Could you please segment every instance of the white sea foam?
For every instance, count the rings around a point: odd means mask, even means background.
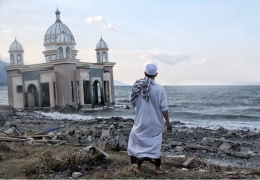
[[[89,115],[87,116],[86,114],[86,116],[75,114],[65,114],[57,112],[47,112],[49,113],[43,112],[38,112],[38,113],[47,117],[49,117],[53,119],[60,120],[65,119],[77,121],[81,121],[88,120],[96,118],[94,117]]]

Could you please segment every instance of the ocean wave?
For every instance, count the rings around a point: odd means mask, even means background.
[[[65,114],[57,112],[37,112],[40,114],[44,116],[49,117],[56,120],[61,120],[65,119],[78,121],[82,121],[87,120],[94,119],[95,117],[88,115],[89,116],[84,115],[86,116],[75,114]]]
[[[173,116],[177,118],[198,119],[202,119],[207,120],[212,119],[216,120],[221,119],[235,120],[240,119],[247,120],[259,120],[260,117],[258,116],[247,115],[233,114],[208,114],[192,112],[173,112]]]

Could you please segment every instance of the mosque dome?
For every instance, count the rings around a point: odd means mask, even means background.
[[[67,35],[63,33],[60,35],[59,36],[57,40],[57,43],[71,43],[71,41],[69,37],[67,36],[69,35]]]
[[[10,45],[9,50],[10,51],[24,51],[22,46],[16,39],[15,37],[15,41]]]
[[[62,34],[66,34],[70,42],[75,43],[75,40],[73,35],[69,28],[66,25],[61,22],[60,17],[60,13],[57,8],[57,11],[55,12],[56,16],[56,22],[48,28],[48,29],[45,34],[44,39],[44,45],[51,43],[57,43],[57,41],[60,35]]]
[[[96,51],[98,49],[108,49],[108,47],[106,43],[102,38],[102,36],[96,47]]]

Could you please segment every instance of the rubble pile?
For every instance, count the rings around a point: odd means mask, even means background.
[[[104,157],[108,157],[107,151],[120,151],[125,152],[127,149],[127,145],[130,132],[134,122],[133,119],[125,119],[121,117],[101,118],[97,118],[90,120],[80,121],[76,121],[65,119],[61,120],[57,120],[35,113],[12,114],[4,113],[0,113],[0,142],[17,142],[24,143],[27,147],[36,146],[60,146],[65,145],[84,146],[82,153],[89,154],[94,151],[98,152]],[[172,133],[163,132],[162,156],[170,158],[184,158],[185,160],[178,169],[185,170],[195,169],[199,172],[209,172],[208,168],[194,167],[189,166],[196,160],[200,159],[205,163],[220,166],[231,166],[245,168],[250,168],[256,170],[260,170],[260,131],[250,131],[246,128],[242,130],[228,130],[222,127],[216,130],[199,127],[195,128],[186,127],[182,122],[174,121],[172,124],[174,128]],[[73,177],[77,178],[82,176],[75,171]],[[93,153],[90,157],[95,157]],[[49,170],[54,171],[50,167]],[[55,160],[54,162],[61,163]],[[2,160],[0,155],[0,162]],[[27,173],[32,173],[28,171]]]

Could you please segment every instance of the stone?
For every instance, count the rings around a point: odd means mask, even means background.
[[[61,175],[60,174],[56,174],[54,178],[55,179],[60,179],[61,177]]]
[[[73,178],[78,178],[82,176],[82,173],[78,172],[73,172],[72,175]]]
[[[108,129],[114,129],[116,127],[114,125],[110,125]]]
[[[199,169],[199,173],[200,172],[204,173],[209,171],[210,170]]]
[[[219,147],[219,149],[224,150],[228,150],[232,147],[231,144],[230,144],[227,142],[223,142]]]
[[[127,150],[127,146],[128,144],[127,140],[128,138],[121,134],[119,134],[118,143],[118,148],[121,150]]]
[[[170,146],[173,146],[171,147],[176,146],[180,146],[184,143],[176,141],[171,141],[170,144]]]
[[[174,150],[176,152],[183,152],[183,151],[185,147],[181,146],[176,146]]]
[[[223,127],[218,127],[220,128],[216,131],[223,133],[227,133],[229,131]]]
[[[110,132],[109,130],[102,130],[102,132],[100,138],[101,139],[109,139],[111,137]]]
[[[99,137],[100,137],[102,133],[102,131],[95,131],[97,130],[93,131],[93,137],[96,137],[94,138]]]
[[[204,146],[217,147],[218,147],[224,142],[220,139],[216,139],[208,137],[203,137],[203,138],[200,144]]]

